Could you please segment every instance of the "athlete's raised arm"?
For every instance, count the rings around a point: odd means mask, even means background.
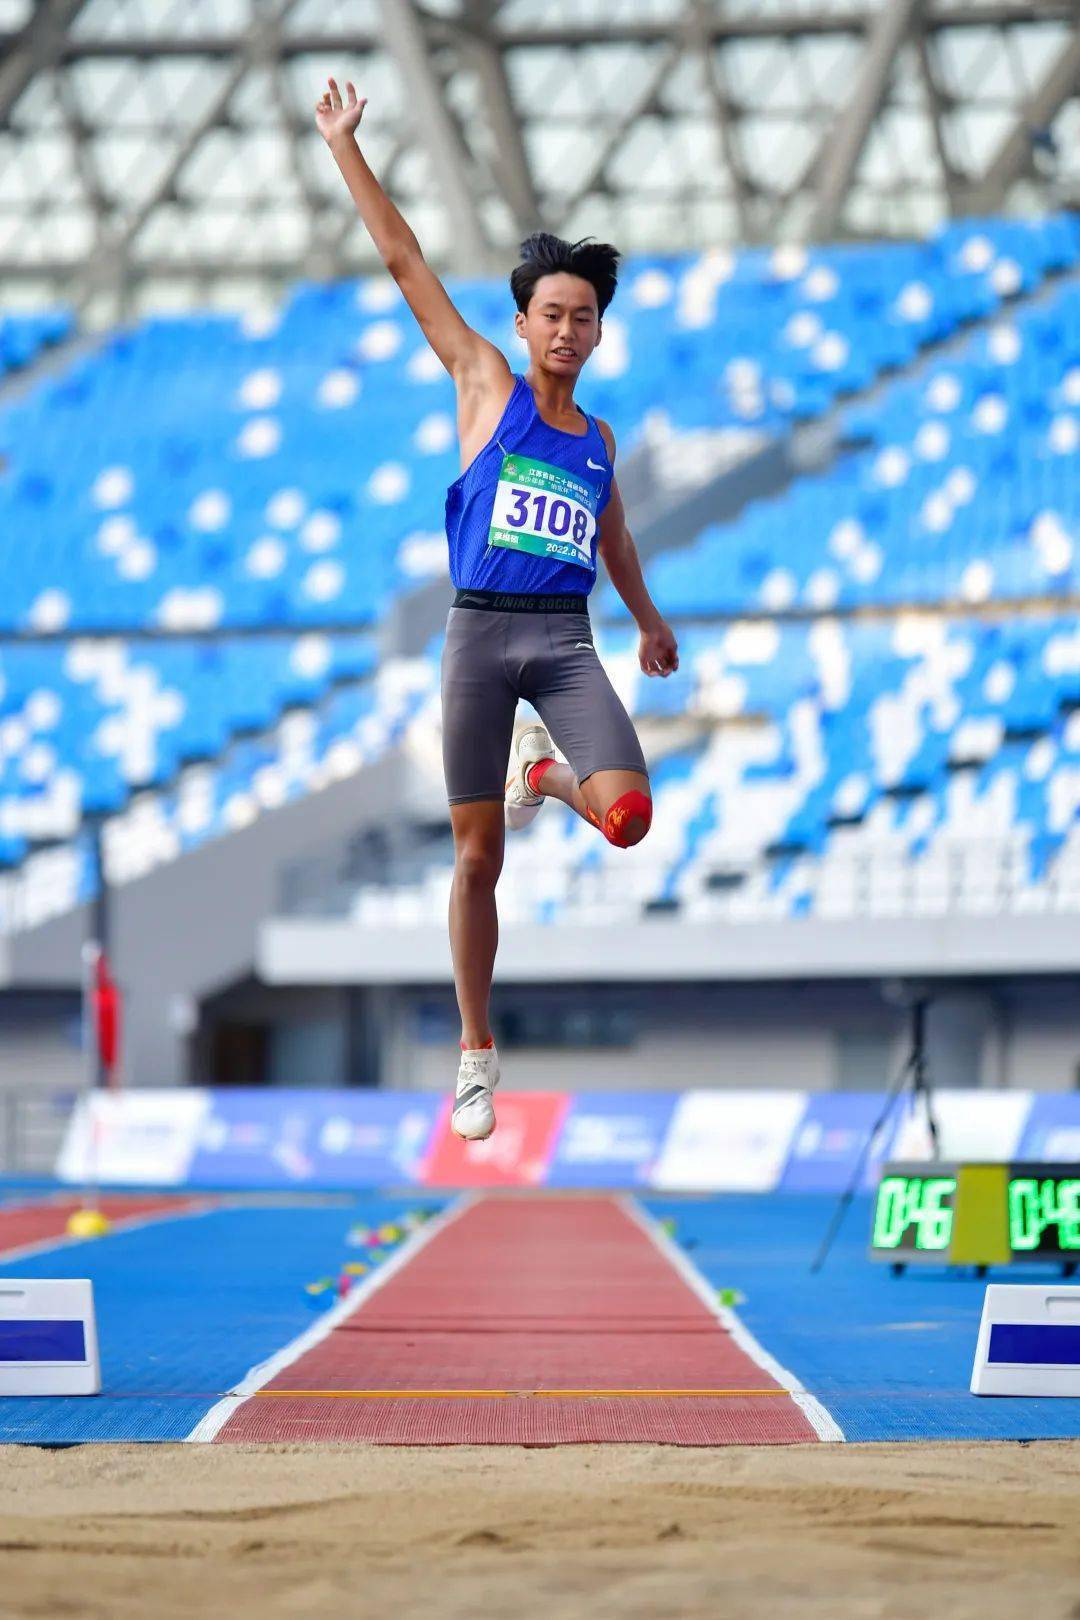
[[[335,79],[328,80],[328,89],[316,105],[316,125],[331,151],[371,237],[390,274],[395,279],[434,352],[458,385],[459,397],[501,392],[500,412],[513,386],[513,375],[503,353],[467,324],[426,261],[416,236],[369,167],[354,138],[366,105],[366,98],[358,98],[353,83],[347,83],[344,103]]]

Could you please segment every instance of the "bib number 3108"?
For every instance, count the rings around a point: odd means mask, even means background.
[[[591,568],[599,492],[593,485],[553,465],[512,454],[505,456],[496,489],[488,544]]]

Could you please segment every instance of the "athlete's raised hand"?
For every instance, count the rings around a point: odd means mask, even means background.
[[[316,104],[316,126],[329,146],[337,139],[354,134],[361,121],[367,98],[358,99],[354,84],[346,82],[347,99],[344,104],[336,81],[331,77],[328,81],[328,88]]]
[[[648,676],[666,676],[678,670],[678,653],[675,635],[665,620],[661,620],[640,631],[638,655],[641,669]]]

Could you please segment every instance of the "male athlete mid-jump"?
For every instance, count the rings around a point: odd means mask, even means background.
[[[450,610],[442,663],[443,760],[455,847],[455,867],[450,904],[450,940],[463,1034],[452,1127],[464,1139],[484,1139],[496,1128],[492,1094],[500,1075],[488,1019],[498,932],[495,889],[502,865],[505,827],[519,828],[533,819],[546,797],[558,798],[620,848],[637,844],[649,830],[652,808],[647,769],[636,732],[594,649],[587,607],[598,555],[640,629],[638,657],[645,674],[666,676],[678,668],[676,639],[648,594],[614,475],[615,443],[611,428],[574,404],[576,380],[601,338],[601,321],[615,290],[619,254],[612,246],[585,241],[572,245],[541,231],[522,244],[522,261],[510,276],[517,334],[528,344],[529,369],[516,376],[497,347],[468,326],[424,258],[419,242],[368,166],[354,139],[366,103],[348,82],[344,102],[334,79],[316,106],[316,125],[329,146],[372,239],[437,356],[455,381],[462,472],[446,494],[446,525],[455,598]],[[520,697],[534,706],[542,721],[513,722]],[[556,762],[551,736],[570,762]]]

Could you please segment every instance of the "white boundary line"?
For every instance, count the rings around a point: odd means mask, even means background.
[[[98,1243],[105,1237],[122,1234],[157,1224],[215,1213],[228,1206],[223,1202],[193,1202],[182,1208],[164,1209],[136,1216],[111,1218],[108,1233],[84,1236],[61,1234],[13,1249],[0,1249],[0,1270],[8,1263],[35,1257],[47,1252],[72,1248],[84,1244]]]
[[[344,1321],[354,1314],[372,1295],[413,1259],[420,1250],[457,1220],[477,1201],[478,1194],[464,1194],[413,1233],[373,1274],[351,1289],[347,1295],[327,1311],[310,1327],[266,1360],[252,1367],[235,1388],[212,1407],[185,1438],[184,1443],[208,1443],[213,1441],[237,1408],[286,1368],[323,1340]]]
[[[616,1198],[616,1202],[653,1243],[749,1358],[776,1379],[780,1386],[789,1391],[794,1402],[800,1408],[820,1440],[824,1442],[844,1442],[844,1433],[824,1406],[806,1389],[795,1375],[768,1353],[732,1310],[720,1303],[714,1290],[684,1252],[633,1196],[624,1195]]]

